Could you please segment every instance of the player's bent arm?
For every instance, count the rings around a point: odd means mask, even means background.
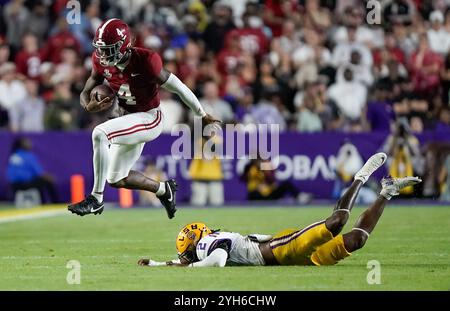
[[[162,88],[163,88],[170,92],[177,94],[181,99],[197,116],[204,117],[207,115],[194,93],[175,75],[164,69],[162,69],[158,77],[158,80]]]
[[[189,267],[224,267],[226,264],[226,260],[227,262],[228,255],[227,251],[221,248],[217,248],[208,256],[204,259],[200,261],[189,264],[188,268]]]
[[[104,80],[103,76],[98,74],[95,70],[91,70],[91,74],[87,80],[83,89],[80,95],[80,103],[85,110],[90,111],[91,111],[91,107],[93,106],[91,95],[91,91],[98,85],[102,84]]]

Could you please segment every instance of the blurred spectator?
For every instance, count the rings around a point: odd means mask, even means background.
[[[171,132],[175,125],[179,124],[183,122],[185,118],[184,116],[186,112],[184,106],[179,102],[174,99],[173,98],[171,93],[161,89],[160,92],[160,106],[164,116],[164,127],[163,132],[166,133],[171,133]]]
[[[207,140],[202,137],[201,141],[196,143],[200,144],[200,149],[206,153],[196,155],[190,163],[189,172],[192,182],[191,187],[192,191],[191,198],[191,204],[197,206],[204,206],[208,204],[215,206],[222,205],[224,201],[223,176],[221,160],[214,156],[214,154],[210,154],[208,148],[204,148],[206,142],[210,142],[211,139],[215,145],[211,147],[213,153],[217,144],[222,144],[221,138],[215,136]]]
[[[392,103],[389,96],[392,91],[392,84],[386,81],[380,80],[374,87],[373,98],[368,102],[367,109],[367,113],[366,117],[368,122],[369,127],[371,131],[389,131],[391,121],[394,117]]]
[[[315,82],[308,82],[305,86],[305,92],[298,92],[294,101],[298,111],[297,130],[301,132],[314,132],[324,130],[334,130],[338,128],[340,124],[340,118],[338,109],[333,101],[328,98],[326,91],[326,85],[322,79]]]
[[[32,151],[32,146],[31,141],[25,138],[18,138],[13,145],[11,154],[9,158],[6,173],[6,179],[11,187],[14,194],[20,190],[26,190],[34,188],[37,188],[41,194],[41,200],[45,203],[54,203],[58,201],[57,194],[54,185],[53,178],[50,174],[45,173],[37,157]],[[48,196],[44,195],[47,193]]]
[[[439,116],[439,118],[435,128],[436,131],[450,131],[450,109],[448,108],[444,108],[440,111]]]
[[[450,155],[448,155],[445,160],[444,164],[443,164],[439,175],[440,197],[439,196],[440,201],[446,202],[450,202]]]
[[[329,65],[331,61],[331,53],[323,44],[317,32],[312,29],[303,29],[305,44],[302,45],[293,52],[292,57],[294,68],[297,72],[295,77],[296,81],[296,86],[302,88],[305,81],[317,80],[320,69]]]
[[[405,69],[404,65],[406,64],[406,56],[404,51],[400,48],[397,40],[393,33],[389,31],[384,34],[384,47],[380,48],[374,50],[373,54],[375,71],[379,73],[380,76],[384,77],[389,74],[389,70],[388,63],[392,63],[397,65],[397,67],[400,67],[399,73],[403,76],[407,75],[406,67]]]
[[[259,101],[262,94],[266,92],[276,92],[280,91],[281,86],[279,81],[275,76],[275,69],[271,62],[268,58],[264,58],[261,62],[259,68],[259,72],[255,82],[253,85],[254,94],[254,100]]]
[[[431,28],[427,32],[428,39],[430,46],[431,50],[435,52],[445,56],[448,52],[450,48],[450,33],[445,29],[443,25],[444,21],[444,14],[440,11],[433,11],[430,15],[429,19],[431,24]]]
[[[143,174],[147,177],[159,182],[163,181],[168,179],[168,178],[164,171],[158,168],[155,162],[151,159],[147,159],[145,162],[145,168]],[[143,205],[147,205],[149,204],[153,206],[160,206],[160,201],[157,196],[153,193],[149,191],[145,191],[139,190],[139,203]]]
[[[382,149],[388,156],[387,164],[390,175],[395,178],[400,178],[408,176],[422,175],[424,168],[424,160],[421,153],[419,141],[415,136],[411,134],[409,126],[405,120],[401,119],[395,123],[394,132],[388,136],[382,148]],[[412,187],[409,187],[402,190],[401,194],[410,194],[414,191]]]
[[[79,54],[81,50],[80,44],[77,38],[70,32],[65,16],[62,16],[58,18],[55,30],[46,42],[43,48],[42,55],[42,59],[45,61],[50,61],[53,63],[60,63],[62,56],[61,57],[62,51],[66,48],[71,48],[75,50]]]
[[[4,113],[0,112],[2,116],[0,120],[0,126],[7,124],[8,120],[8,111],[12,109],[19,102],[26,98],[26,90],[24,85],[22,81],[17,78],[16,67],[14,63],[8,62],[0,66],[0,109]]]
[[[79,109],[80,111],[79,99],[72,94],[70,82],[64,75],[57,73],[52,77],[52,82],[54,86],[54,92],[46,110],[44,122],[46,130],[72,130],[77,128]]]
[[[402,94],[409,93],[413,92],[413,85],[410,80],[407,72],[405,67],[399,62],[393,59],[391,59],[386,61],[386,63],[381,64],[379,76],[381,78],[376,82],[379,84],[383,84],[387,86],[387,93],[386,95],[388,100],[393,100],[400,97]]]
[[[384,7],[383,16],[384,20],[393,22],[406,23],[411,23],[412,19],[415,12],[414,2],[410,0],[393,0]]]
[[[50,27],[49,11],[47,6],[48,2],[44,0],[33,0],[31,6],[31,11],[30,15],[27,20],[26,24],[27,26],[26,31],[31,32],[37,37],[39,44],[42,44],[45,38]]]
[[[287,128],[287,124],[285,118],[280,110],[280,106],[276,104],[274,100],[278,95],[277,93],[266,91],[261,99],[257,105],[253,106],[250,114],[252,119],[252,123],[257,124],[278,125],[281,132]]]
[[[217,64],[217,69],[220,75],[225,86],[231,79],[232,81],[232,76],[239,74],[239,70],[242,66],[244,62],[244,52],[243,52],[239,41],[239,37],[237,33],[233,33],[233,34],[229,36],[227,41],[225,43],[225,47],[221,50],[217,56],[216,60]]]
[[[323,31],[330,27],[332,22],[330,13],[328,9],[320,6],[320,0],[305,0],[305,15],[304,13],[305,22],[304,20],[305,27]]]
[[[322,131],[323,127],[324,127],[320,118],[316,110],[315,104],[313,100],[306,98],[304,98],[304,102],[299,111],[298,116],[297,128],[299,132],[318,132]]]
[[[343,25],[331,32],[332,41],[336,44],[348,43],[352,41],[362,44],[368,47],[376,47],[378,42],[382,41],[381,38],[376,38],[375,32],[365,24],[365,19],[366,15],[361,6],[361,1],[357,1],[352,5],[348,5],[344,10],[343,14],[338,15],[342,18],[341,23]]]
[[[4,43],[0,44],[0,66],[9,61],[10,55],[10,49],[8,44]]]
[[[29,17],[29,13],[28,9],[24,5],[25,0],[13,0],[6,4],[4,8],[3,15],[7,28],[7,34],[6,36],[9,43],[13,49],[17,49],[21,43],[20,41],[22,37],[26,30],[27,21]]]
[[[229,103],[226,102],[219,97],[219,92],[218,85],[212,81],[208,81],[203,86],[203,97],[200,98],[200,102],[204,108],[207,113],[212,114],[217,118],[226,124],[227,123],[232,123],[234,120],[234,114],[231,108]]]
[[[394,36],[398,44],[398,45],[408,58],[412,54],[416,47],[417,41],[416,34],[413,32],[409,30],[412,29],[408,27],[404,24],[400,22],[394,22],[392,26]]]
[[[231,37],[236,36],[239,41],[242,51],[248,54],[255,56],[259,59],[267,52],[268,48],[268,40],[262,29],[263,23],[256,16],[252,16],[250,12],[245,12],[243,16],[243,26],[240,28],[236,28],[228,32],[225,38],[225,42]]]
[[[224,41],[226,33],[236,27],[232,19],[232,9],[221,1],[217,1],[213,7],[211,20],[204,31],[203,36],[204,41],[206,45],[207,50],[217,53],[223,48],[225,40]]]
[[[373,63],[372,55],[368,47],[361,43],[356,40],[356,27],[347,27],[348,38],[347,42],[338,43],[334,49],[332,53],[332,62],[337,69],[342,65],[348,64],[351,60],[352,52],[359,52],[361,59],[360,61],[362,65],[371,67]]]
[[[416,92],[425,93],[435,92],[435,89],[440,85],[440,73],[443,68],[443,60],[441,56],[430,49],[428,40],[425,34],[420,37],[419,47],[411,56],[409,64],[412,80],[414,85],[414,89]]]
[[[288,56],[301,46],[301,41],[299,37],[299,33],[296,31],[296,27],[294,22],[290,19],[286,19],[283,24],[282,32],[280,36],[272,40],[272,45],[271,49],[275,52],[279,54],[276,57]],[[272,55],[272,58],[275,57],[275,55]]]
[[[31,79],[39,79],[40,73],[39,71],[41,63],[38,41],[37,37],[32,33],[26,33],[22,40],[22,48],[16,55],[15,59],[15,63],[17,67],[17,71],[23,75]]]
[[[294,0],[265,0],[264,16],[264,20],[266,24],[270,27],[273,37],[279,37],[281,34],[284,21],[287,18],[291,18],[294,22],[298,22],[300,19],[299,9],[298,2]]]
[[[44,117],[45,103],[38,93],[38,82],[33,80],[28,80],[24,83],[28,94],[26,98],[18,102],[15,106],[10,109],[10,126],[12,131],[17,132],[42,132],[44,129],[43,119]]]
[[[359,82],[367,87],[369,87],[373,84],[374,80],[372,73],[372,68],[366,64],[361,63],[361,54],[356,50],[352,50],[350,56],[350,61],[342,65],[338,68],[336,80],[338,82],[344,80],[343,74],[346,69],[350,69],[352,71],[355,81]]]
[[[198,31],[201,32],[205,31],[209,21],[209,18],[207,10],[204,4],[199,0],[193,0],[189,3],[187,12],[195,16],[198,22],[197,27]],[[224,4],[226,3],[222,0],[222,4],[223,2]]]
[[[275,178],[275,170],[261,170],[261,164],[270,165],[270,161],[259,159],[251,160],[245,167],[241,177],[242,181],[246,182],[248,194],[247,195],[248,200],[278,200],[288,196],[295,199],[298,203],[305,204],[311,201],[312,197],[310,194],[302,193],[289,181],[285,181],[278,183]]]
[[[442,173],[442,168],[447,158],[450,154],[450,144],[447,142],[431,141],[424,146],[425,162],[425,167],[423,173],[424,178],[423,193],[424,197],[437,198],[440,193],[440,176]]]
[[[367,90],[365,86],[359,82],[354,80],[353,71],[348,68],[343,71],[343,81],[338,81],[329,88],[328,93],[330,98],[335,101],[337,105],[343,116],[351,120],[358,120],[361,118],[364,107],[365,108],[367,96]]]

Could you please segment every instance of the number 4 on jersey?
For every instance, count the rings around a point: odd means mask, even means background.
[[[122,84],[119,89],[118,92],[118,97],[121,99],[125,100],[127,105],[136,105],[136,99],[132,94],[130,89],[129,84]]]

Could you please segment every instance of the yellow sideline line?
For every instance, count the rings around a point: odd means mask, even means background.
[[[44,206],[38,206],[38,207],[14,209],[0,210],[0,221],[17,220],[24,219],[28,219],[46,215],[51,216],[65,212],[65,205],[46,205]]]

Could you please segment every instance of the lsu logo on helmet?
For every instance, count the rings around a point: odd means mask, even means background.
[[[187,225],[182,228],[177,237],[176,246],[179,258],[191,262],[195,261],[196,256],[195,252],[195,248],[199,240],[203,237],[213,232],[203,223],[199,222],[195,222]]]

